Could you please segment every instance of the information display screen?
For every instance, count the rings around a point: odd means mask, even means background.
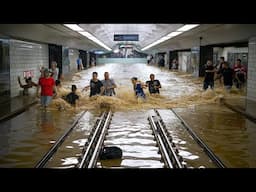
[[[114,41],[139,41],[139,35],[137,34],[115,34],[114,37]]]

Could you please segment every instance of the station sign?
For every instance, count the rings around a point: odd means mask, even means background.
[[[114,34],[114,41],[139,41],[139,35],[137,34]]]

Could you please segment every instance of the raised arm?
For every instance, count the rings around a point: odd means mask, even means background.
[[[90,87],[90,85],[86,86],[81,90],[84,91],[88,91],[88,90]]]
[[[18,76],[18,82],[21,88],[24,88],[24,84],[23,86],[20,79],[20,76]]]

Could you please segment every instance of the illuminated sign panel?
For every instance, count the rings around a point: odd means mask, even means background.
[[[139,41],[139,35],[137,34],[115,34],[114,37],[114,41]]]

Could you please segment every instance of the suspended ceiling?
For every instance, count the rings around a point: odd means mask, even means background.
[[[147,52],[165,51],[179,49],[187,49],[196,46],[202,45],[206,45],[231,42],[246,41],[251,37],[256,36],[256,24],[200,24],[200,26],[166,41],[147,50]],[[25,40],[46,43],[56,44],[72,48],[87,50],[103,50],[105,49],[88,39],[82,35],[66,27],[62,24],[0,24],[0,38],[3,37]],[[109,47],[113,48],[118,42],[114,41],[114,34],[139,34],[139,41],[134,43],[140,48],[144,47],[171,32],[174,31],[184,24],[78,24],[80,27],[89,32]],[[202,42],[199,41],[199,37],[202,37]]]

